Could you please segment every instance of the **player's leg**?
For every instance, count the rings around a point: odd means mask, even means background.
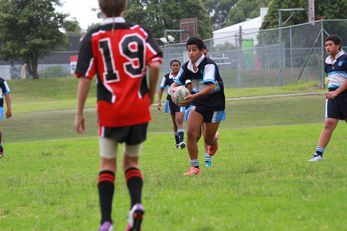
[[[125,177],[130,197],[131,202],[129,214],[128,218],[127,231],[141,231],[141,224],[144,217],[144,209],[142,205],[142,197],[143,177],[138,162],[141,151],[142,144],[146,139],[147,129],[148,123],[138,125],[131,126],[126,138],[125,139],[126,144],[125,146],[123,162],[123,169],[125,173]]]
[[[131,200],[131,204],[128,219],[127,229],[125,229],[129,231],[136,230],[140,230],[142,221],[144,216],[144,209],[142,205],[142,196],[143,178],[141,170],[139,168],[138,162],[141,148],[141,144],[136,145],[126,145],[124,155],[123,163],[123,167],[125,174],[126,182]]]
[[[199,113],[194,110],[190,110],[189,116],[187,124],[187,146],[190,159],[191,168],[183,175],[187,175],[185,176],[200,174],[198,156],[198,140],[200,139],[201,135],[201,126],[203,122],[203,116]]]
[[[218,147],[218,143],[219,137],[218,128],[220,123],[218,122],[216,123],[204,123],[204,134],[205,152],[206,150],[205,157],[205,166],[207,167],[211,167],[212,165],[212,156],[214,156],[217,151]]]
[[[339,106],[339,102],[338,101],[340,97],[339,96],[332,99],[326,100],[325,117],[324,126],[319,139],[318,145],[316,148],[315,152],[312,157],[309,161],[312,162],[323,160],[323,155],[332,135],[332,134],[338,123],[339,119],[344,119]]]
[[[4,157],[3,156],[3,151],[2,136],[2,132],[0,129],[0,158]],[[0,107],[0,126],[1,126],[3,118],[3,114],[4,108],[2,107]]]
[[[111,216],[112,212],[112,204],[114,192],[114,186],[116,166],[116,156],[117,152],[118,142],[112,139],[101,137],[99,137],[99,143],[101,159],[100,162],[100,170],[98,180],[98,186],[99,196],[101,215],[101,225],[99,229],[101,231],[107,231],[112,230],[112,220]]]
[[[170,113],[172,121],[174,134],[175,138],[176,146],[176,148],[179,148],[179,144],[180,142],[179,138],[178,129],[177,127],[175,114],[176,112],[176,106],[171,99],[167,101],[168,105],[168,110],[169,108],[168,112]]]
[[[186,146],[184,142],[184,128],[183,124],[184,118],[184,107],[178,107],[179,109],[180,110],[175,113],[175,122],[177,127],[177,131],[179,139],[179,148],[183,149]]]

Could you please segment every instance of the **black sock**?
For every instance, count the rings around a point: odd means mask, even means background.
[[[130,196],[131,200],[131,207],[138,203],[141,203],[142,192],[143,182],[143,178],[140,170],[136,168],[131,168],[127,170],[126,169],[125,175],[126,181]]]
[[[179,143],[184,142],[184,131],[179,131],[181,132],[178,132],[179,139]]]
[[[110,171],[102,171],[99,173],[98,182],[98,186],[99,196],[101,215],[101,224],[102,224],[106,221],[112,222],[111,216],[112,208],[112,203],[114,191],[114,181],[115,175],[114,177],[114,172]]]
[[[175,134],[175,138],[176,144],[179,144],[180,142],[179,134],[177,133],[173,133]]]

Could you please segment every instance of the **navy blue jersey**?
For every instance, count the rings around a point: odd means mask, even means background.
[[[200,97],[193,101],[191,105],[196,106],[206,110],[216,111],[220,111],[225,110],[225,104],[224,85],[217,66],[215,62],[209,58],[202,56],[196,63],[198,68],[196,72],[193,69],[192,63],[190,61],[184,64],[181,69],[174,81],[181,85],[184,85],[186,80],[189,79],[192,81],[193,87],[198,92],[209,84],[215,84],[215,91],[211,94]]]
[[[0,107],[3,107],[4,97],[5,95],[10,93],[10,90],[6,82],[3,78],[0,78]]]
[[[347,79],[347,55],[343,50],[336,55],[335,59],[334,59],[330,56],[327,57],[325,63],[325,72],[327,73],[329,82],[328,87],[331,89],[335,89],[341,86]]]
[[[168,93],[168,89],[174,81],[174,75],[173,77],[171,73],[169,73],[164,76],[163,76],[162,80],[160,84],[160,88],[162,89],[166,89],[167,97],[168,100],[171,97],[169,91]]]

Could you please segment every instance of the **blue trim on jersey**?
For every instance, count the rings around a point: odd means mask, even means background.
[[[214,84],[218,81],[214,80],[208,79],[210,80],[206,80],[202,81],[204,84],[207,83],[213,83]]]
[[[179,79],[174,79],[174,81],[180,85],[185,85],[183,84],[182,83]]]
[[[4,120],[3,119],[4,109],[3,107],[0,107],[0,121]]]
[[[328,75],[328,76],[333,75],[337,75],[341,76],[341,75],[346,78],[347,78],[347,72],[343,71],[331,71],[333,72],[329,72]]]

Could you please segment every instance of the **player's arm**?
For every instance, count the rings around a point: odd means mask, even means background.
[[[154,99],[155,92],[156,90],[156,86],[158,81],[160,70],[160,62],[151,62],[153,63],[149,64],[149,95],[150,105],[153,103]]]
[[[184,101],[179,105],[182,106],[186,106],[190,104],[191,104],[191,102],[197,99],[197,98],[211,94],[214,92],[216,87],[215,84],[211,83],[207,83],[205,87],[200,91],[195,94],[191,94],[186,97]]]
[[[163,88],[159,88],[158,95],[158,110],[161,111],[161,106],[162,108],[161,101],[164,90]]]
[[[347,90],[347,78],[342,85],[334,91],[327,92],[325,95],[327,99],[329,99],[333,98],[337,96],[344,91]]]
[[[343,91],[347,90],[347,78],[346,78],[342,85],[334,91],[327,92],[325,95],[327,99],[330,99],[335,97],[342,93]],[[347,59],[343,59],[345,60],[344,66],[344,70],[346,74],[347,72],[347,63],[346,65]]]
[[[11,105],[11,97],[9,93],[7,94],[5,94],[6,106],[7,106],[6,109],[6,118],[10,118],[12,116]]]
[[[77,95],[77,107],[75,119],[75,128],[78,133],[84,133],[85,131],[85,126],[84,109],[85,103],[87,98],[91,83],[91,81],[90,79],[85,77],[81,77],[78,84]]]

